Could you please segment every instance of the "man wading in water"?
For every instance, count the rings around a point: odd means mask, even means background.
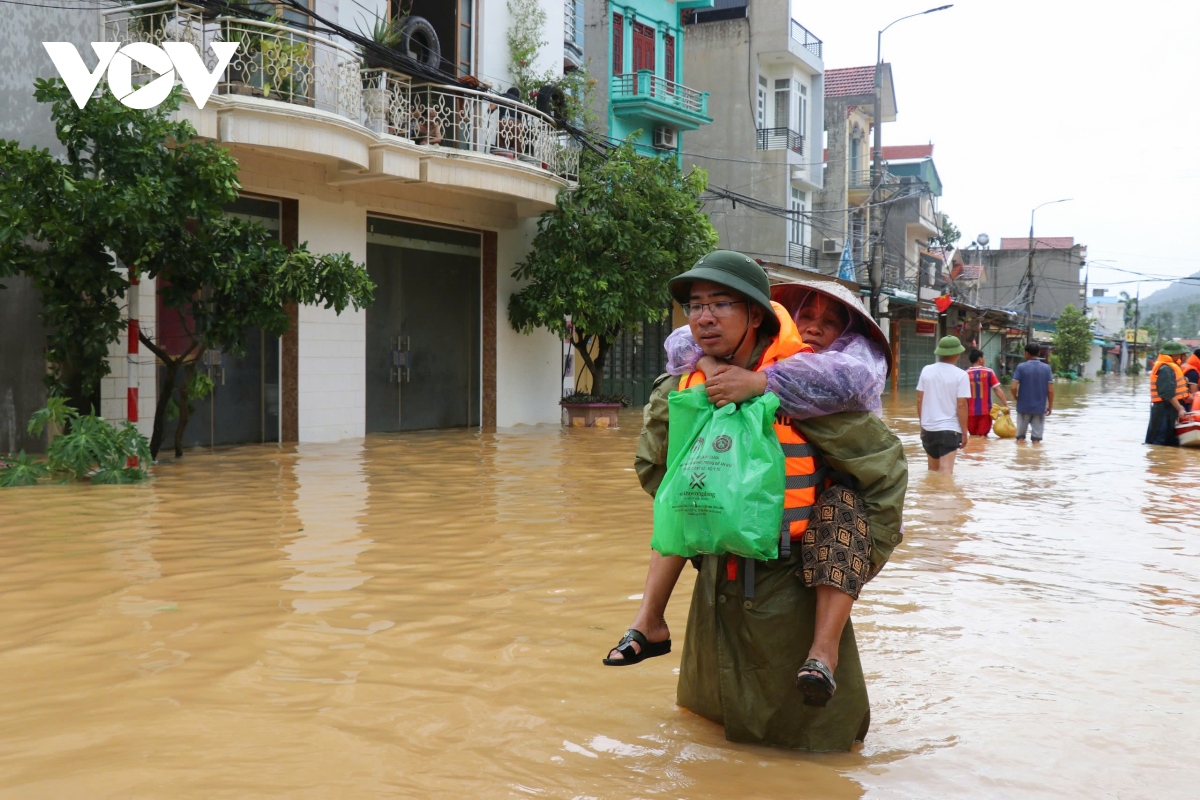
[[[908,475],[902,447],[884,423],[869,412],[841,412],[802,421],[783,421],[818,450],[825,466],[842,474],[833,486],[815,471],[806,476],[789,474],[791,487],[806,483],[812,497],[806,510],[785,503],[785,511],[804,511],[793,523],[791,553],[773,562],[752,562],[728,556],[702,556],[691,608],[678,688],[678,704],[723,725],[729,740],[822,751],[847,750],[867,733],[869,706],[849,613],[862,584],[876,573],[900,539],[899,517]],[[705,353],[727,363],[708,379],[708,394],[737,403],[765,392],[763,354],[782,351],[779,342],[801,343],[794,321],[781,306],[770,304],[768,278],[757,264],[742,254],[717,250],[670,283],[672,292],[688,311],[691,334]],[[653,553],[640,616],[660,623],[631,630],[604,663],[619,665],[670,652],[662,614],[685,560]],[[667,396],[680,382],[663,375],[652,392],[639,445],[637,467],[642,485],[653,495],[666,472]],[[706,377],[696,372],[684,381],[693,386]],[[851,486],[872,499],[867,504]]]

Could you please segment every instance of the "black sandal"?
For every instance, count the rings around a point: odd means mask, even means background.
[[[824,707],[832,697],[836,689],[836,683],[830,670],[824,663],[816,659],[808,659],[798,672],[796,683],[797,687],[804,695],[804,704],[808,706]]]
[[[614,651],[621,654],[622,658],[618,659],[607,657],[603,659],[603,664],[609,666],[621,666],[637,664],[646,659],[667,654],[671,651],[671,642],[669,638],[662,642],[650,643],[641,632],[634,629],[628,629],[615,648],[610,650],[610,654]],[[633,647],[635,641],[640,647],[640,652]]]

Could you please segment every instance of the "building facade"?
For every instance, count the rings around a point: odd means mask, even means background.
[[[818,266],[823,273],[836,272],[847,254],[857,272],[867,264],[871,254],[869,244],[873,238],[871,204],[892,183],[885,176],[879,194],[874,191],[871,169],[871,133],[874,125],[896,120],[896,103],[890,63],[880,65],[882,86],[880,114],[875,113],[875,66],[828,70],[825,75],[824,106],[826,141],[823,187],[815,193],[813,225],[821,241],[818,251]]]
[[[34,78],[57,74],[40,42],[71,40],[91,66],[90,42],[185,41],[205,52],[215,40],[242,44],[203,110],[187,99],[179,114],[237,158],[243,197],[228,212],[256,219],[287,244],[305,242],[314,253],[346,253],[364,266],[378,287],[374,305],[358,312],[303,306],[292,310],[293,327],[280,339],[258,336],[243,355],[212,353],[204,365],[217,384],[206,409],[198,409],[187,443],[205,445],[269,441],[330,441],[380,431],[558,422],[561,372],[561,345],[551,333],[517,334],[507,322],[507,298],[517,288],[510,274],[527,251],[540,213],[553,207],[557,194],[573,185],[579,151],[544,114],[499,94],[510,81],[506,35],[512,21],[505,0],[414,0],[411,12],[427,26],[407,40],[412,71],[371,63],[355,45],[337,33],[317,33],[307,15],[289,10],[272,20],[171,1],[98,11],[70,11],[29,6],[11,9],[0,22],[7,43],[0,135],[29,146],[56,147],[47,110],[31,99]],[[36,324],[36,299],[18,279],[0,294],[0,314],[19,308],[26,335],[0,342],[0,383],[16,389],[0,399],[0,430],[18,427],[45,401],[40,379],[46,369]],[[348,32],[363,31],[389,13],[388,0],[314,0],[313,12]],[[545,0],[547,51],[538,55],[540,71],[562,70],[570,48],[569,3]],[[113,422],[125,419],[126,342],[113,343],[110,374],[101,388],[101,413]],[[138,362],[139,427],[148,433],[156,400],[158,367],[144,349]],[[173,320],[158,318],[153,280],[139,284],[141,328],[152,337],[168,337]],[[0,451],[30,444],[17,437],[0,438]]]
[[[816,233],[811,222],[814,194],[822,188],[823,170],[821,155],[825,123],[824,104],[818,100],[825,94],[823,42],[791,16],[789,0],[756,0],[692,14],[685,28],[687,75],[709,92],[709,110],[716,122],[690,134],[683,164],[707,170],[711,188],[731,191],[768,205],[788,209],[790,217],[768,213],[728,198],[712,202],[712,220],[723,246],[780,265],[809,270],[817,269]]]
[[[679,155],[684,134],[712,121],[708,108],[709,94],[686,84],[684,72],[685,56],[681,14],[711,7],[714,0],[588,0],[585,5],[586,33],[586,60],[589,71],[597,80],[594,102],[594,110],[602,132],[613,142],[631,137],[638,151],[645,155]]]
[[[1087,258],[1087,246],[1075,243],[1073,237],[1035,237],[1033,247],[1033,315],[1035,322],[1053,323],[1068,304],[1082,310],[1083,288],[1081,274]],[[1029,268],[1030,239],[1023,238],[1002,238],[1000,248],[981,252],[985,264],[986,278],[980,289],[980,304],[1024,312],[1027,298],[1027,272]]]

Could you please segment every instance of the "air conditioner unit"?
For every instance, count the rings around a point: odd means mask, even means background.
[[[825,254],[840,255],[843,250],[843,240],[839,239],[822,239],[822,253]]]
[[[654,128],[654,146],[659,149],[665,149],[672,150],[677,149],[678,143],[678,132],[674,129],[663,127]]]

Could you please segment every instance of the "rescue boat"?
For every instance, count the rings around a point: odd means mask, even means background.
[[[1195,410],[1190,412],[1176,424],[1176,432],[1181,446],[1195,447],[1200,448],[1200,410]],[[1197,407],[1193,402],[1193,408]]]

